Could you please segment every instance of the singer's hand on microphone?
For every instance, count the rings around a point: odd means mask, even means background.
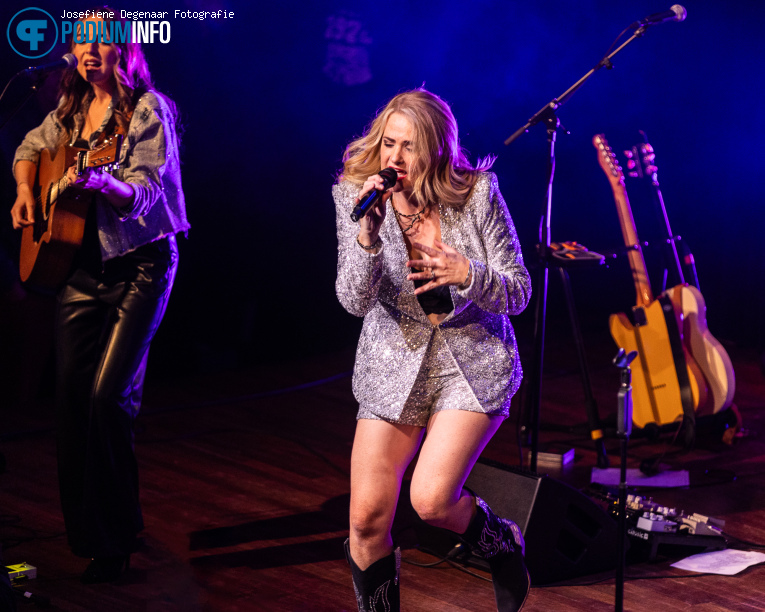
[[[376,206],[372,209],[358,221],[360,231],[358,237],[360,242],[365,245],[371,245],[377,242],[379,231],[385,218],[386,210],[386,203],[390,196],[393,188],[391,188],[384,192]],[[384,187],[384,180],[378,173],[366,179],[355,201],[356,205],[367,195],[374,190],[382,190]]]

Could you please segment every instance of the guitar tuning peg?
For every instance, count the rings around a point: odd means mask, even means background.
[[[629,172],[629,176],[633,178],[638,178],[639,176],[637,172]]]
[[[651,165],[646,168],[648,174],[654,174],[658,172],[658,167],[653,165]]]
[[[628,169],[632,170],[633,169],[635,168],[637,164],[636,163],[634,160],[630,159],[627,164]]]
[[[645,151],[650,153],[654,153],[654,151],[653,147],[649,143],[645,143],[643,146],[643,147]]]
[[[625,150],[624,153],[625,157],[632,160],[633,154],[632,150]]]
[[[643,156],[644,162],[652,162],[655,158],[655,154],[651,153]]]

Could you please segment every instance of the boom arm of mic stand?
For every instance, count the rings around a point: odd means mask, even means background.
[[[5,119],[0,125],[0,131],[4,128],[22,107],[23,107],[39,88],[48,76],[46,73],[38,74],[34,83],[30,87],[29,91],[25,95],[18,104]],[[0,96],[1,100],[11,83],[16,77],[24,72],[19,72],[10,79]]]
[[[645,31],[645,27],[639,27],[629,39],[607,56],[559,97],[554,99],[532,116],[526,124],[504,142],[507,146],[531,127],[543,120],[548,124],[549,166],[546,203],[540,230],[540,252],[539,278],[536,292],[537,296],[534,329],[534,362],[532,366],[528,404],[526,414],[529,431],[525,431],[527,444],[530,441],[530,470],[536,473],[538,450],[538,433],[540,421],[542,381],[542,373],[544,362],[544,341],[545,337],[549,250],[551,239],[552,187],[555,169],[555,144],[557,129],[562,127],[556,113],[557,109],[564,103],[598,70],[604,66],[612,67],[610,59],[636,38],[641,37]]]
[[[524,133],[531,127],[544,120],[548,117],[550,113],[555,111],[561,106],[597,71],[603,67],[613,68],[612,64],[610,60],[625,47],[637,38],[642,37],[646,30],[646,26],[642,26],[635,31],[631,37],[615,50],[604,58],[594,67],[562,94],[558,97],[552,100],[531,117],[525,125],[519,129],[504,141],[505,146],[510,144]]]

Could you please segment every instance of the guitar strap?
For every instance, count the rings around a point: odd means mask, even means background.
[[[109,138],[113,136],[121,136],[125,137],[126,131],[122,126],[117,123],[116,118],[116,113],[113,111],[109,121],[95,143],[94,148],[104,143]],[[124,114],[129,125],[133,114],[133,109]]]
[[[669,337],[677,379],[680,386],[681,398],[684,418],[686,447],[690,445],[695,438],[696,420],[691,389],[691,385],[682,343],[682,336],[670,296],[665,293],[657,298],[662,307]]]

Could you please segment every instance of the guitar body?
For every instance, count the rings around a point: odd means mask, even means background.
[[[706,305],[702,295],[697,288],[684,282],[683,272],[677,247],[678,238],[672,232],[660,188],[654,150],[647,140],[645,133],[641,131],[644,142],[625,152],[630,159],[631,177],[649,179],[652,185],[654,199],[663,216],[669,255],[668,260],[674,267],[680,284],[668,291],[676,310],[682,317],[679,322],[684,344],[702,373],[708,385],[708,401],[700,405],[698,411],[702,416],[716,413],[732,404],[735,391],[735,375],[731,361],[723,346],[709,332],[706,320]],[[696,276],[694,267],[692,276]]]
[[[48,149],[41,151],[33,191],[35,201],[34,224],[23,228],[20,256],[20,280],[45,288],[54,289],[64,283],[69,272],[76,252],[82,243],[86,218],[92,195],[89,191],[68,186],[66,175],[67,169],[74,165],[79,177],[87,168],[110,171],[117,168],[123,135],[119,129],[115,134],[107,138],[103,144],[92,150],[63,146],[51,154]]]
[[[704,374],[683,341],[684,317],[680,308],[683,286],[662,294],[654,300],[625,185],[622,170],[603,135],[596,135],[592,141],[599,153],[598,160],[612,187],[636,291],[636,305],[633,309],[633,321],[623,314],[611,315],[610,330],[616,344],[627,352],[636,351],[639,357],[632,362],[633,422],[642,428],[649,424],[665,425],[681,420],[688,424],[686,440],[691,443],[695,430],[695,411],[709,409],[710,399]]]
[[[644,307],[635,307],[646,323],[635,326],[624,313],[611,315],[609,322],[610,330],[616,344],[627,352],[638,351],[638,357],[631,365],[632,376],[633,420],[635,425],[642,428],[651,423],[663,425],[681,420],[688,411],[693,411],[705,397],[705,384],[685,359],[686,354],[676,327],[674,311],[669,300],[661,298]]]
[[[708,384],[709,400],[699,408],[699,415],[715,414],[731,405],[735,392],[735,375],[731,361],[724,347],[708,330],[706,319],[706,306],[703,296],[697,288],[690,285],[679,285],[671,290],[672,300],[683,317],[683,335],[684,343],[693,357]]]
[[[60,184],[68,167],[74,164],[77,152],[81,150],[71,147],[61,147],[52,154],[46,149],[41,152],[34,188],[36,204],[34,224],[23,229],[20,258],[20,280],[39,286],[53,289],[63,283],[71,267],[74,256],[82,241],[88,207],[91,199],[91,195],[82,190],[70,188],[63,191]]]

